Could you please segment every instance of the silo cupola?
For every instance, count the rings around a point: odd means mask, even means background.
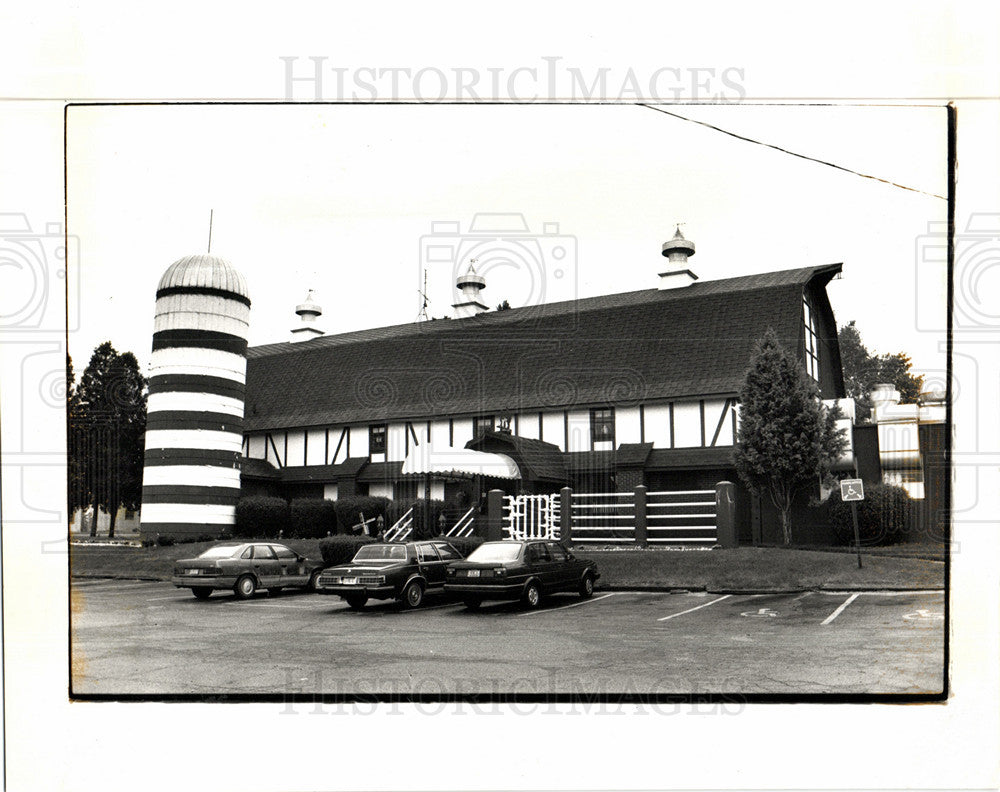
[[[487,306],[480,301],[480,291],[485,288],[486,282],[484,277],[476,273],[472,260],[466,273],[458,277],[455,285],[461,293],[461,300],[454,304],[456,318],[464,318],[482,313],[488,310]]]
[[[324,331],[317,327],[315,323],[317,318],[322,315],[322,307],[313,301],[313,290],[309,290],[303,303],[296,306],[295,312],[300,318],[300,323],[292,328],[292,342],[305,341],[323,335]]]
[[[669,267],[667,271],[659,273],[659,289],[664,290],[686,287],[692,284],[699,277],[689,268],[688,261],[689,257],[695,255],[695,247],[694,243],[684,238],[678,225],[674,236],[662,245],[662,255],[668,259]]]

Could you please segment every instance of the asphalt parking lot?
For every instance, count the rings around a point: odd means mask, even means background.
[[[229,592],[218,592],[205,602],[167,583],[77,579],[71,586],[71,661],[73,693],[112,695],[322,694],[331,695],[606,694],[735,693],[784,695],[938,693],[943,686],[944,600],[943,592],[809,592],[792,594],[724,595],[703,593],[599,592],[590,600],[562,594],[546,599],[538,611],[525,611],[517,604],[487,603],[476,613],[442,597],[428,597],[424,607],[410,612],[394,602],[370,602],[362,612],[351,611],[339,597],[293,592],[239,601]]]

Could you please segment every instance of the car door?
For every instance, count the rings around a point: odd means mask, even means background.
[[[434,544],[418,544],[416,547],[418,555],[419,567],[427,583],[428,588],[441,588],[444,583],[446,562],[442,560]]]
[[[576,565],[571,562],[565,549],[557,542],[547,542],[546,546],[552,560],[553,569],[554,585],[561,589],[574,588],[576,583]]]
[[[555,566],[544,542],[536,542],[531,544],[526,548],[525,557],[530,574],[538,578],[544,588],[552,590],[558,588],[558,580]]]
[[[251,563],[258,578],[260,587],[265,588],[280,586],[281,572],[281,567],[276,555],[269,545],[261,544],[254,544]]]
[[[286,586],[304,585],[308,582],[309,574],[304,562],[299,562],[299,555],[284,545],[273,544],[270,545],[278,560],[280,567],[280,580],[279,585]]]

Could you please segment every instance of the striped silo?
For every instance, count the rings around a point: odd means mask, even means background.
[[[232,530],[239,493],[247,340],[250,304],[245,278],[225,260],[211,255],[194,255],[177,260],[164,273],[157,288],[155,321],[149,378],[141,518],[141,533],[145,539],[165,535],[219,535]]]

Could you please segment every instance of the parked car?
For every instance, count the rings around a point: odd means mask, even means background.
[[[462,559],[461,553],[452,545],[441,540],[431,540],[400,543],[379,543],[362,546],[349,564],[328,568],[319,577],[316,588],[319,593],[337,594],[344,598],[352,609],[361,609],[369,599],[398,599],[408,608],[416,608],[421,604],[426,593],[442,591],[445,580],[445,570],[449,563]]]
[[[175,561],[172,579],[174,586],[190,588],[196,598],[207,599],[214,590],[231,589],[239,599],[250,599],[259,588],[275,593],[286,587],[307,587],[315,590],[316,581],[323,567],[323,562],[304,557],[284,545],[270,542],[228,542],[215,545],[194,558]]]
[[[536,608],[543,596],[557,591],[577,591],[583,599],[592,596],[595,583],[600,576],[594,561],[578,559],[559,541],[507,541],[487,542],[481,545],[464,560],[453,563],[447,569],[445,591],[460,596],[468,609],[475,609],[485,600],[520,600],[529,608]]]

